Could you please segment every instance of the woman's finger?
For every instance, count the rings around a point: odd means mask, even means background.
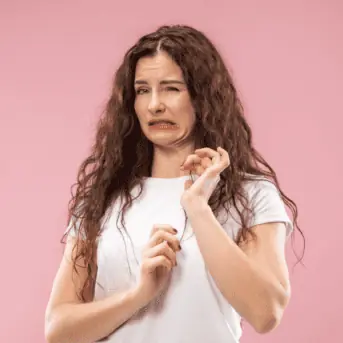
[[[146,249],[144,253],[144,257],[148,258],[152,258],[161,255],[165,255],[163,256],[167,257],[172,263],[174,267],[176,264],[176,256],[175,251],[170,248],[169,244],[165,241],[151,248]]]
[[[181,169],[188,169],[193,167],[193,165],[200,164],[201,162],[201,158],[195,154],[188,155],[185,161],[181,167]]]
[[[201,159],[201,166],[205,169],[211,167],[213,165],[212,161],[209,157],[205,157]]]
[[[150,234],[150,237],[152,237],[157,231],[162,230],[166,231],[172,234],[176,234],[177,232],[177,230],[170,225],[166,224],[154,224]]]
[[[218,152],[210,148],[206,147],[205,148],[197,149],[195,150],[195,154],[202,158],[205,157],[209,157],[211,159],[217,156],[218,156]]]
[[[176,233],[171,233],[164,230],[157,230],[150,239],[148,243],[148,247],[150,248],[159,244],[163,242],[165,240],[174,251],[178,251],[181,249],[179,240],[178,239],[175,234]]]
[[[146,272],[151,272],[155,271],[156,268],[159,267],[163,266],[164,267],[169,271],[171,270],[173,266],[171,261],[169,259],[162,255],[160,255],[155,257],[147,259],[142,263],[142,269],[148,271]]]
[[[202,165],[198,164],[197,164],[194,169],[195,169],[195,173],[199,176],[203,174],[206,168],[205,166],[205,169]]]
[[[221,156],[219,152],[214,151],[213,149],[207,148],[203,148],[195,151],[195,152],[202,160],[202,165],[206,166],[207,169],[213,165],[218,165],[218,163],[220,163]]]
[[[220,162],[223,166],[225,168],[229,166],[230,164],[230,159],[229,155],[227,151],[220,147],[218,147],[217,150],[220,155]]]

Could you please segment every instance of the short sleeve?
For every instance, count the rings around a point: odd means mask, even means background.
[[[248,223],[249,227],[261,224],[275,222],[283,222],[286,226],[286,235],[289,236],[293,230],[293,225],[286,211],[286,208],[281,196],[276,186],[270,181],[263,179],[250,182],[247,188],[248,193],[248,197],[252,211],[252,216],[250,216]]]
[[[72,216],[66,229],[64,235],[65,233],[68,237],[79,238],[79,234],[80,236],[80,238],[84,240],[85,238],[85,234],[82,230],[82,232],[80,232],[80,219],[79,219],[74,216]]]

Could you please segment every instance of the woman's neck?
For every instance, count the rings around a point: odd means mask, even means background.
[[[180,168],[183,163],[188,156],[194,152],[194,144],[183,147],[185,148],[176,148],[171,149],[163,147],[154,147],[152,170],[151,177],[160,178],[175,178],[187,175],[189,175],[189,171],[181,171]]]

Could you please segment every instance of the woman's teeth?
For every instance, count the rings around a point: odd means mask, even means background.
[[[164,129],[169,129],[176,128],[177,126],[177,125],[173,123],[164,122],[160,122],[158,123],[152,124],[151,126],[155,128]]]

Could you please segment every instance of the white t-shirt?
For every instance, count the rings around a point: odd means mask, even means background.
[[[188,219],[185,233],[181,242],[182,250],[177,253],[177,265],[172,271],[170,282],[164,293],[113,333],[108,339],[108,343],[206,343],[210,342],[223,343],[238,343],[241,336],[241,318],[235,310],[223,297],[206,268]],[[180,203],[180,198],[184,189],[184,183],[188,176],[170,179],[156,178],[147,178],[144,182],[144,191],[125,214],[125,226],[131,241],[125,233],[121,235],[116,225],[121,205],[119,200],[109,210],[108,220],[103,220],[103,230],[98,243],[98,266],[97,283],[95,289],[95,300],[102,299],[115,292],[125,291],[135,283],[139,276],[139,264],[141,256],[141,250],[148,240],[154,224],[168,224],[177,229],[179,240],[184,229],[185,215]],[[276,187],[267,180],[246,181],[244,187],[247,192],[250,206],[254,209],[254,218],[249,221],[249,226],[270,222],[286,222],[287,236],[293,228]],[[229,216],[223,227],[231,239],[236,236],[240,228],[238,215]],[[139,185],[131,192],[136,196],[139,192]],[[227,217],[224,213],[224,217],[218,216],[219,220]],[[121,215],[118,223],[121,228]]]

